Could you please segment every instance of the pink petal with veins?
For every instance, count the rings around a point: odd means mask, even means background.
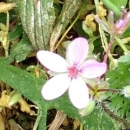
[[[83,63],[80,67],[80,74],[84,77],[89,79],[98,77],[105,73],[107,69],[107,64],[105,63],[101,63],[95,60],[87,60],[87,61]]]
[[[37,52],[37,57],[41,64],[50,70],[56,72],[66,72],[67,70],[67,64],[64,58],[61,57],[61,56],[51,52],[42,50]]]
[[[88,47],[89,49],[88,45],[88,41],[84,38],[80,38],[82,37],[78,38],[77,38],[73,40],[67,49],[67,56],[66,56],[72,65],[78,65],[82,63],[85,59],[87,57],[88,51]]]
[[[47,100],[51,100],[56,98],[60,96],[65,93],[65,92],[68,88],[70,84],[71,80],[71,78],[69,78],[67,74],[58,74],[60,75],[55,76],[46,82],[44,86],[43,87],[41,92],[43,97]]]
[[[84,108],[88,105],[89,101],[89,94],[88,89],[85,83],[82,79],[78,78],[76,79],[72,79],[69,89],[69,96],[72,103],[75,107],[80,109]]]

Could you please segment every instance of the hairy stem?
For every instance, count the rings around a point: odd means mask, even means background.
[[[113,35],[110,40],[108,47],[108,48],[104,57],[104,58],[103,62],[107,62],[108,57],[111,47],[113,43],[114,39],[115,36]]]
[[[110,112],[110,108],[109,110],[106,105],[104,105],[106,104],[102,102],[101,105],[104,111],[111,117],[117,121],[120,121],[118,122],[123,123],[127,130],[128,129],[130,128],[130,124],[124,119],[119,117],[116,115],[111,111]]]

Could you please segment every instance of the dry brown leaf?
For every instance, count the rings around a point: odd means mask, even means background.
[[[101,2],[100,1],[99,6],[97,12],[98,16],[101,18],[106,16],[107,15],[106,10],[103,6],[103,3]]]
[[[47,130],[59,130],[59,128],[63,122],[66,116],[67,115],[61,112],[62,111],[57,111],[57,113],[54,120],[53,121],[49,129]]]
[[[0,106],[11,108],[12,107],[8,105],[8,104],[10,100],[10,96],[6,94],[6,90],[5,89],[2,93],[2,95],[0,99]]]
[[[15,121],[16,120],[11,119],[7,122],[9,122],[10,130],[20,130],[19,127]]]
[[[73,130],[76,130],[80,125],[80,124],[79,120],[75,119],[73,123],[74,125],[74,126]]]
[[[62,124],[63,126],[67,126],[69,123],[67,117],[66,117],[63,122]]]
[[[92,14],[90,14],[86,16],[85,20],[85,24],[94,31],[96,31],[96,24],[94,22],[94,15]]]
[[[14,7],[16,7],[16,4],[14,3],[8,3],[0,2],[0,13],[6,12],[10,10]]]
[[[0,112],[0,130],[5,130],[5,125],[4,120]]]
[[[30,109],[30,105],[28,104],[27,103],[23,98],[20,98],[18,102],[20,103],[21,109],[22,112],[26,112],[30,114],[31,115],[36,115],[34,111]]]

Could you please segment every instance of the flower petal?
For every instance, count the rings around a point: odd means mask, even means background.
[[[72,65],[78,65],[82,63],[83,63],[83,62],[87,56],[88,52],[88,47],[89,49],[88,45],[88,41],[84,38],[80,38],[82,37],[78,38],[77,38],[73,40],[67,49],[67,54],[66,52],[67,56],[66,56]]]
[[[83,77],[88,78],[95,78],[100,76],[106,72],[107,68],[107,64],[105,63],[101,63],[95,60],[87,60],[87,61],[83,63],[80,67],[80,73]]]
[[[68,88],[70,84],[71,80],[71,78],[69,78],[67,74],[61,74],[56,76],[55,76],[46,82],[44,86],[43,87],[41,92],[43,97],[47,100],[51,100],[56,98],[60,96],[65,93],[65,92]]]
[[[84,108],[88,105],[89,101],[89,94],[87,85],[86,85],[82,79],[78,78],[77,79],[73,79],[71,82],[69,89],[69,96],[72,103],[75,107],[80,109]]]
[[[42,63],[41,64],[52,71],[57,72],[66,72],[67,70],[67,64],[64,58],[61,57],[61,56],[54,53],[47,51],[41,50],[37,52],[37,56],[38,60]]]

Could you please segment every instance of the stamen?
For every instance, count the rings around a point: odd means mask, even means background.
[[[78,74],[79,71],[78,70],[76,67],[72,66],[73,67],[69,67],[68,70],[69,76],[72,78],[76,78]]]

